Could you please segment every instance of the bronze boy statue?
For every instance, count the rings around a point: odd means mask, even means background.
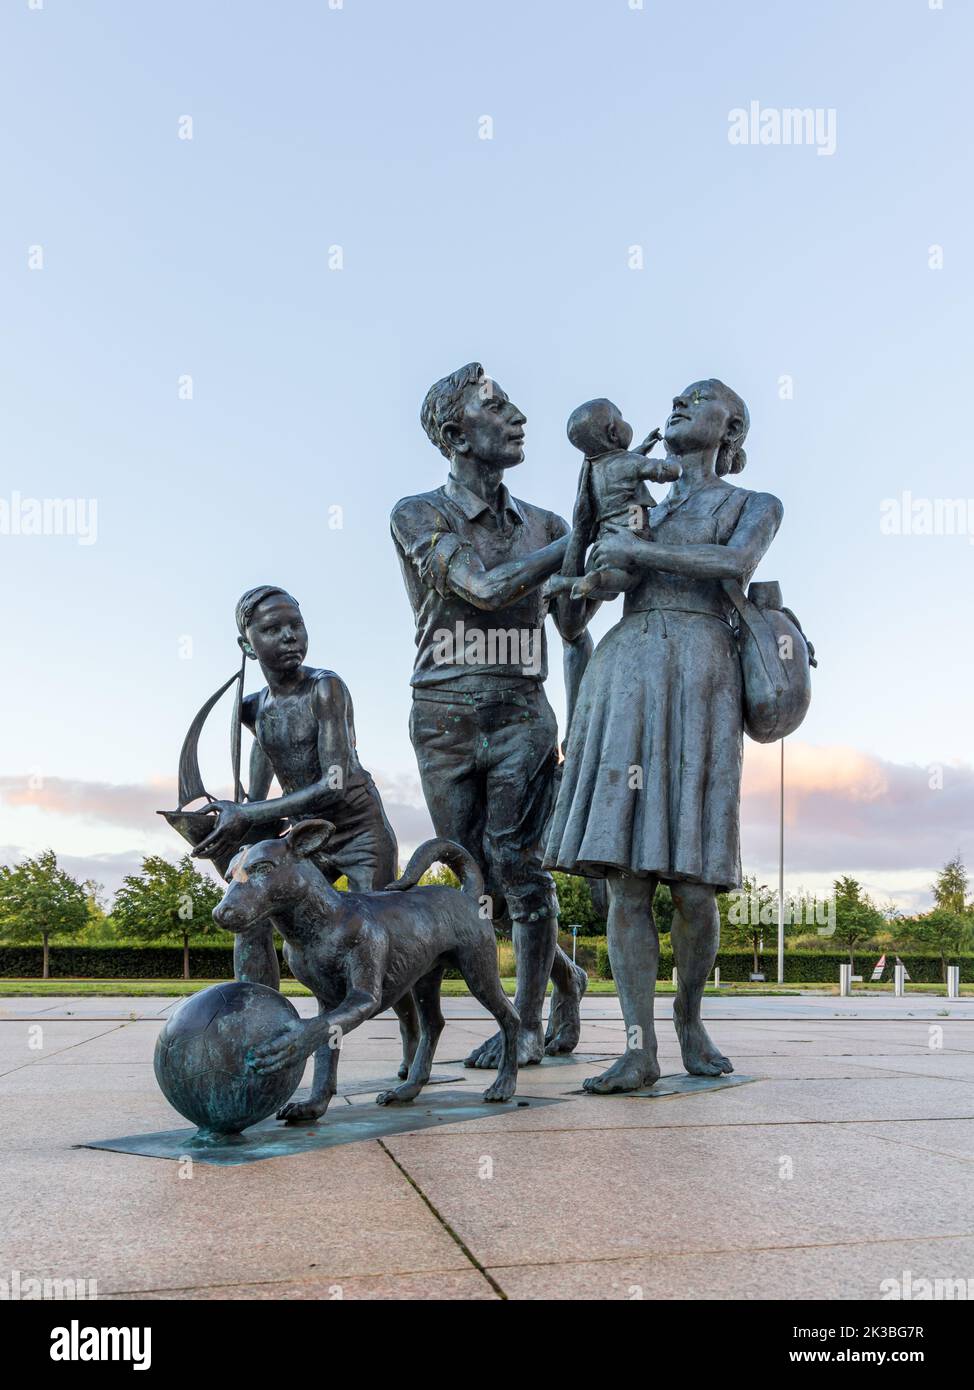
[[[239,644],[246,657],[259,661],[267,686],[241,701],[241,722],[254,734],[247,801],[213,801],[203,810],[216,814],[216,826],[194,849],[195,857],[220,859],[235,854],[242,844],[261,838],[259,832],[276,833],[282,818],[294,823],[325,816],[336,829],[319,864],[331,883],[344,873],[353,892],[379,890],[396,877],[397,843],[373,781],[357,757],[351,696],[342,680],[334,672],[303,665],[309,639],[297,601],[279,586],[263,585],[245,592],[235,608]],[[234,952],[235,978],[276,987],[280,982],[272,922],[261,930],[236,938]],[[403,1038],[405,1068],[411,1059],[418,1035],[414,1001],[409,993],[395,1005]],[[271,780],[276,775],[283,795],[268,799]]]

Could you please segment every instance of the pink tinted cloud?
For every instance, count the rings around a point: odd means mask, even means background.
[[[837,875],[859,869],[933,871],[958,849],[974,865],[974,768],[959,763],[933,767],[894,763],[848,747],[819,747],[790,740],[786,745],[786,860],[788,873],[814,872]],[[36,807],[49,814],[144,831],[162,826],[154,812],[175,805],[175,784],[165,779],[145,783],[117,784],[50,777],[36,785],[25,775],[0,777],[0,802],[9,807]],[[742,797],[742,848],[745,865],[762,871],[778,863],[778,745],[761,746],[747,742]],[[434,832],[416,778],[376,776],[389,817],[405,854]]]
[[[839,874],[855,869],[934,870],[959,849],[970,863],[974,846],[974,769],[964,764],[921,765],[893,763],[848,747],[819,747],[790,741],[785,746],[785,827],[786,861],[789,872],[815,871]],[[778,792],[780,745],[747,745],[742,793],[742,836],[745,861],[761,868],[776,863],[778,850]]]

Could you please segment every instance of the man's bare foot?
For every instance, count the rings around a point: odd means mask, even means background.
[[[678,999],[674,1003],[673,1018],[685,1069],[690,1075],[714,1076],[734,1071],[731,1061],[716,1048],[699,1019],[687,1019]]]
[[[522,1020],[518,1044],[518,1067],[540,1064],[544,1053],[544,1037],[541,1023],[535,1028],[526,1028]],[[477,1048],[465,1059],[463,1066],[482,1069],[496,1069],[500,1066],[503,1049],[503,1035],[498,1032]]]
[[[644,1089],[653,1086],[659,1078],[660,1072],[655,1053],[640,1049],[629,1049],[604,1072],[597,1076],[588,1078],[583,1083],[583,1089],[590,1094],[609,1094]]]
[[[587,988],[588,976],[580,967],[574,966],[571,991],[554,988],[552,996],[548,1024],[545,1036],[545,1055],[552,1056],[568,1054],[574,1051],[580,1036],[580,1002]]]
[[[276,1118],[291,1123],[309,1123],[320,1118],[326,1111],[331,1099],[330,1095],[319,1100],[310,1099],[303,1102],[288,1102],[277,1113]]]
[[[513,1097],[516,1087],[516,1079],[507,1080],[499,1077],[484,1091],[483,1098],[484,1102],[505,1102]]]

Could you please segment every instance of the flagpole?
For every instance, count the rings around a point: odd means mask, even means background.
[[[784,984],[784,738],[780,742],[780,779],[779,802],[779,881],[778,904],[778,952],[777,979],[779,984]]]

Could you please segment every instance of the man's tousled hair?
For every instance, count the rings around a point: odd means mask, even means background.
[[[442,432],[445,425],[459,423],[462,418],[464,393],[469,386],[479,384],[485,377],[484,367],[478,362],[472,362],[438,381],[427,392],[422,405],[420,415],[422,426],[429,439],[447,459],[452,459],[452,451],[444,439]]]

